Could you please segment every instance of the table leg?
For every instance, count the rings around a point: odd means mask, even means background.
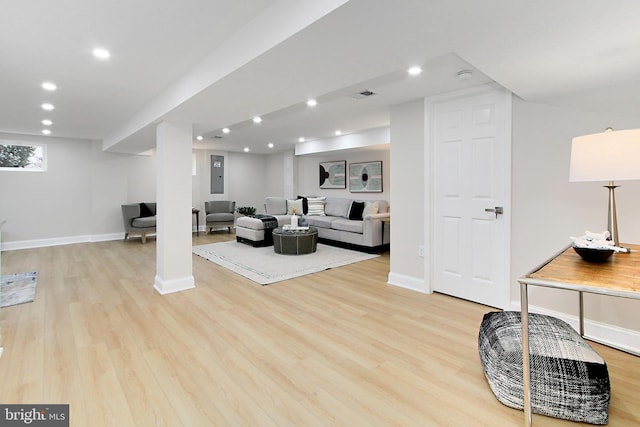
[[[579,290],[579,332],[581,337],[584,337],[584,309],[583,292]]]
[[[196,224],[197,228],[196,229],[196,234],[198,238],[199,236],[199,213],[200,212],[196,213]]]
[[[528,315],[528,291],[526,283],[520,283],[521,303],[521,318],[522,340],[523,375],[524,421],[525,427],[530,427],[532,424],[531,397],[530,370],[530,365]]]

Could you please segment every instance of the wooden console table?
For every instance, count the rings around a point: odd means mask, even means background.
[[[578,291],[579,297],[580,336],[584,336],[583,292],[635,299],[640,299],[640,245],[623,245],[631,249],[631,253],[615,253],[605,263],[590,263],[585,261],[569,246],[530,273],[519,279],[521,298],[521,311],[523,358],[523,377],[525,426],[532,426],[531,403],[528,322],[528,285]]]

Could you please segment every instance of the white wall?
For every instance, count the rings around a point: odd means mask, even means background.
[[[396,106],[391,109],[391,167],[393,174],[391,189],[391,204],[392,208],[390,282],[394,284],[411,288],[416,290],[427,291],[427,284],[425,274],[425,258],[418,255],[419,246],[426,245],[424,224],[427,220],[428,212],[425,212],[425,168],[429,166],[425,161],[425,126],[424,101],[421,99]]]
[[[192,206],[201,210],[200,224],[204,225],[204,202],[215,200],[230,200],[228,180],[229,171],[229,153],[225,151],[207,150],[196,149],[192,151],[196,157],[196,175],[192,176]],[[211,194],[211,155],[224,156],[225,162],[224,194]]]
[[[284,162],[286,157],[281,153],[277,153],[265,157],[266,176],[265,183],[265,196],[284,196],[285,192],[285,173],[284,175],[285,166]],[[264,214],[264,200],[260,207],[259,211]]]
[[[575,136],[599,132],[610,126],[616,129],[638,128],[639,124],[636,116],[599,112],[587,112],[526,102],[514,96],[513,103],[512,144],[512,208],[510,297],[514,310],[519,308],[519,289],[516,280],[570,243],[569,236],[582,234],[585,230],[602,231],[606,229],[607,213],[607,191],[598,183],[569,183],[568,170],[571,139]],[[429,162],[424,153],[424,116],[422,100],[393,107],[391,111],[391,167],[393,174],[391,193],[392,210],[390,283],[419,290],[425,275],[423,258],[417,257],[417,246],[429,240],[421,226],[423,221],[415,221],[416,212],[424,212],[424,174]],[[640,301],[585,294],[586,333],[640,352],[640,334],[636,315],[640,310]],[[617,191],[618,215],[621,241],[640,244],[640,182],[619,182],[622,186]],[[530,287],[530,304],[534,310],[556,314],[571,322],[578,316],[578,294],[573,292]]]
[[[338,197],[343,197],[360,200],[372,200],[381,199],[389,201],[390,197],[391,178],[390,173],[390,145],[385,145],[370,149],[364,148],[334,152],[330,152],[314,155],[297,156],[298,188],[297,194],[306,196],[308,195]],[[338,161],[341,160],[347,161],[347,172],[350,163],[368,162],[375,161],[382,161],[383,169],[383,191],[380,193],[350,193],[348,186],[348,181],[345,189],[319,189],[319,162]]]
[[[264,203],[265,189],[272,180],[268,178],[266,156],[222,151],[198,149],[194,151],[196,158],[196,174],[193,178],[192,194],[193,206],[201,210],[200,217],[200,224],[203,228],[205,221],[204,202],[214,200],[236,200],[236,207],[245,206],[253,206],[260,212]],[[225,157],[225,181],[223,194],[211,194],[210,182],[211,178],[211,154]]]
[[[42,143],[47,144],[48,170],[43,172],[0,171],[0,218],[8,220],[3,229],[3,246],[4,250],[57,244],[122,238],[124,234],[120,204],[156,200],[156,182],[157,170],[155,150],[146,155],[133,155],[103,152],[100,142],[31,136],[0,135],[1,139]],[[262,212],[265,195],[283,195],[282,159],[286,157],[282,153],[271,156],[224,152],[212,150],[194,150],[196,158],[196,175],[192,177],[192,205],[200,209],[200,224],[204,226],[204,200],[236,200],[237,206],[252,205]],[[210,194],[210,154],[225,155],[225,193],[218,195]],[[274,193],[267,192],[268,186],[273,190],[276,182],[278,191]]]
[[[91,188],[89,161],[91,153],[91,143],[87,141],[80,141],[2,134],[2,139],[27,142],[46,143],[48,166],[47,172],[13,171],[0,171],[0,218],[8,220],[3,229],[3,242],[41,238],[52,238],[77,234],[90,234],[90,205],[84,201],[89,199]],[[77,212],[85,212],[85,215],[78,215]],[[49,224],[58,224],[54,228]]]
[[[4,135],[3,139],[43,143],[47,145],[47,172],[0,171],[0,185],[1,191],[0,217],[8,219],[4,229],[4,247],[11,247],[12,243],[21,242],[18,247],[113,238],[115,233],[121,233],[123,229],[120,205],[132,201],[155,200],[155,160],[153,156],[133,156],[103,152],[98,141],[79,140],[18,135]]]
[[[515,280],[529,271],[570,243],[569,237],[583,234],[585,230],[602,231],[607,227],[607,190],[601,186],[606,183],[574,183],[568,181],[571,138],[575,136],[600,132],[608,126],[618,129],[637,128],[640,124],[637,117],[601,112],[580,111],[527,102],[515,97],[513,101],[512,194],[512,284],[511,297],[514,304],[519,305],[519,291]],[[638,330],[637,314],[640,310],[640,301],[591,295],[585,295],[585,318],[626,328]],[[640,243],[640,182],[619,182],[622,186],[616,190],[619,226],[621,241],[631,243]],[[573,292],[530,287],[530,305],[578,316],[578,295]]]
[[[229,194],[232,200],[236,200],[236,207],[245,206],[254,206],[257,210],[257,212],[261,212],[264,203],[266,183],[270,178],[267,173],[264,155],[257,155],[245,153],[241,153],[229,152],[228,175]]]
[[[123,174],[127,185],[125,197],[121,193],[119,197],[121,203],[151,202],[156,201],[157,186],[156,188],[157,165],[155,150],[151,150],[149,155],[141,155],[111,154],[106,152],[98,151],[98,155],[111,156],[120,160],[110,169],[105,169],[103,179],[107,180],[122,179],[116,175]]]
[[[156,170],[155,153],[147,156],[133,156],[115,153],[103,152],[100,141],[93,141],[91,145],[91,155],[89,159],[90,179],[91,186],[90,195],[91,214],[89,218],[91,223],[91,235],[93,239],[112,238],[114,233],[121,233],[123,225],[120,205],[131,202],[146,201],[154,201],[156,192],[155,184]]]

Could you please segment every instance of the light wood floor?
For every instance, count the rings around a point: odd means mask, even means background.
[[[425,295],[387,285],[389,254],[375,259],[263,287],[198,257],[192,258],[197,289],[161,296],[152,287],[155,271],[155,239],[142,246],[139,241],[118,241],[3,252],[3,274],[35,270],[39,273],[36,302],[2,309],[0,316],[5,350],[0,362],[0,403],[70,403],[72,426],[376,426],[522,426],[523,412],[505,407],[494,398],[483,375],[477,351],[477,336],[481,318],[490,308],[438,294]],[[640,358],[593,344],[608,363],[612,385],[610,426],[640,426]],[[574,426],[580,424],[534,415],[535,426]],[[226,240],[234,236],[224,233],[194,237],[194,245]]]

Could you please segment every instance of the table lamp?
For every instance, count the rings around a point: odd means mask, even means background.
[[[636,129],[615,131],[611,128],[607,128],[604,132],[576,137],[572,139],[570,165],[570,182],[591,181],[605,181],[609,183],[603,187],[609,189],[608,222],[608,230],[615,245],[619,247],[619,240],[615,199],[615,181],[640,179],[640,129]]]

